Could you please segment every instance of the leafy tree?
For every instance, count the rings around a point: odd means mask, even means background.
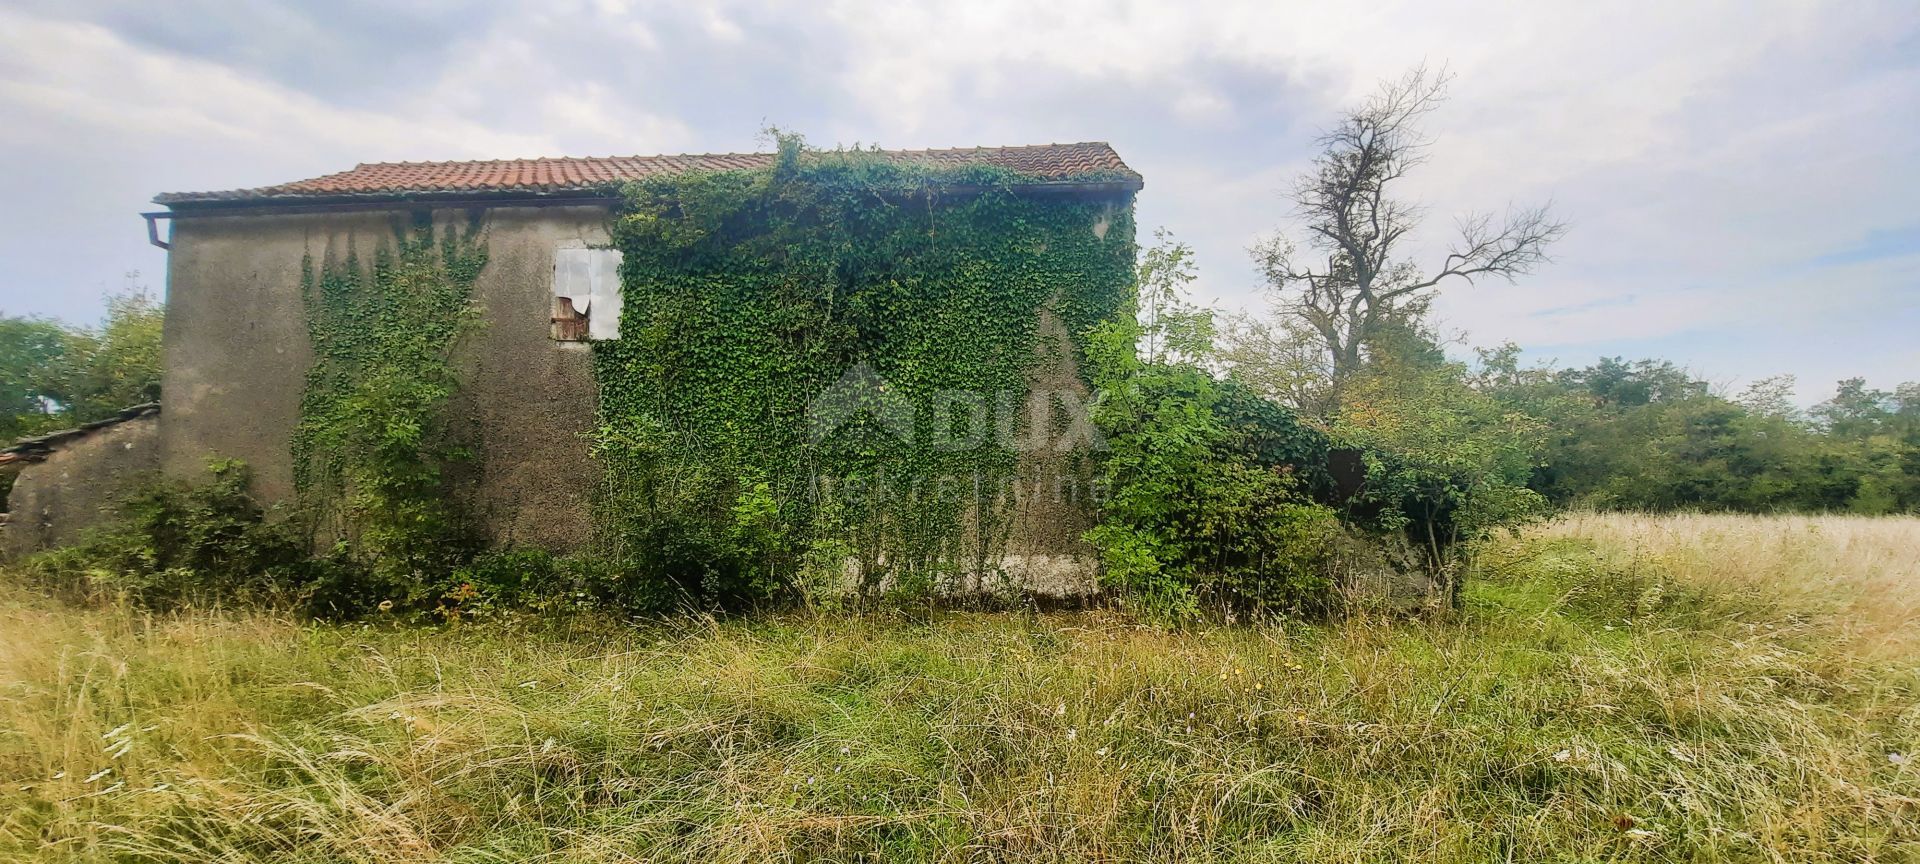
[[[65,400],[71,377],[67,371],[73,339],[70,331],[56,322],[36,318],[0,317],[0,438],[7,441],[43,430],[56,422]]]
[[[1334,369],[1326,350],[1315,344],[1318,338],[1304,322],[1296,318],[1284,316],[1268,319],[1245,314],[1232,314],[1224,317],[1218,353],[1220,361],[1230,370],[1234,379],[1262,397],[1286,406],[1308,417],[1321,417],[1331,406]]]
[[[34,317],[0,317],[0,438],[8,440],[105,418],[127,407],[158,399],[161,376],[161,325],[164,307],[149,293],[136,287],[107,297],[107,315],[97,327],[78,327]]]
[[[1845,438],[1866,438],[1883,431],[1897,412],[1893,394],[1882,390],[1868,388],[1864,378],[1855,377],[1840,381],[1834,396],[1814,408],[1812,414],[1822,427],[1837,436]]]
[[[1529,486],[1549,430],[1540,419],[1511,407],[1476,387],[1465,365],[1447,361],[1428,337],[1406,330],[1391,340],[1381,339],[1366,369],[1351,382],[1331,429],[1335,444],[1358,449],[1367,456],[1367,498],[1392,505],[1384,511],[1386,526],[1401,529],[1425,555],[1429,567],[1451,599],[1457,603],[1461,583],[1454,550],[1490,535],[1494,531],[1544,514],[1547,501]]]
[[[1750,383],[1734,401],[1752,415],[1777,418],[1794,422],[1801,419],[1802,413],[1793,401],[1797,380],[1791,375],[1779,375],[1759,379]]]

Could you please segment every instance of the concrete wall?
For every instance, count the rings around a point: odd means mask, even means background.
[[[71,542],[85,530],[110,520],[118,500],[152,477],[159,467],[159,415],[148,414],[64,438],[43,460],[22,466],[8,498],[8,520],[0,532],[0,554],[14,556]]]
[[[254,468],[256,492],[269,501],[293,496],[291,441],[311,356],[300,286],[300,262],[310,253],[316,262],[356,251],[365,259],[394,237],[405,211],[194,217],[174,221],[169,260],[160,462],[167,475],[201,477],[209,457],[241,458]],[[604,206],[492,208],[481,216],[490,257],[474,288],[485,321],[459,353],[463,387],[454,411],[476,423],[483,453],[473,503],[493,539],[566,550],[588,537],[588,495],[598,475],[581,436],[593,426],[596,394],[586,347],[548,339],[554,248],[608,242]],[[435,211],[435,225],[466,224],[468,210]]]

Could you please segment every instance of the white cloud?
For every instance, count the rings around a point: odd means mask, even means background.
[[[1783,372],[1860,362],[1870,374],[1911,377],[1912,348],[1882,346],[1876,310],[1919,307],[1915,266],[1898,254],[1845,264],[1830,259],[1879,233],[1915,231],[1920,132],[1900,109],[1920,103],[1920,20],[1897,3],[1643,2],[1588,4],[1387,1],[1364,5],[1243,0],[1204,5],[1082,0],[865,3],[841,0],[801,7],[586,0],[513,4],[500,13],[475,13],[438,47],[438,66],[358,92],[321,92],[243,50],[215,59],[170,53],[102,26],[0,12],[0,157],[88,172],[73,212],[121,213],[151,191],[278,182],[370,160],[657,152],[737,147],[768,121],[813,134],[819,142],[935,146],[1109,139],[1147,176],[1141,226],[1168,225],[1200,249],[1204,293],[1241,306],[1258,301],[1244,247],[1286,217],[1278,192],[1305,163],[1313,131],[1380,81],[1422,61],[1455,72],[1454,99],[1432,118],[1433,158],[1406,190],[1432,214],[1419,253],[1437,253],[1454,213],[1551,199],[1575,225],[1553,264],[1518,286],[1488,285],[1449,292],[1439,311],[1482,343],[1504,340],[1598,352],[1610,344],[1676,350],[1705,371],[1755,360],[1705,337],[1747,327],[1773,334]],[[36,261],[29,250],[60,241],[41,217],[11,227],[7,259]],[[349,11],[275,15],[317,29]],[[346,25],[316,41],[362,33]]]
[[[1442,252],[1453,214],[1552,199],[1575,226],[1551,265],[1518,285],[1457,286],[1438,307],[1447,321],[1483,343],[1508,339],[1549,347],[1652,343],[1688,354],[1686,335],[1757,327],[1809,338],[1773,338],[1782,366],[1824,366],[1825,343],[1812,332],[1920,303],[1914,268],[1888,262],[1807,270],[1806,262],[1856,244],[1873,231],[1916,224],[1911,202],[1920,196],[1920,131],[1898,106],[1920,105],[1920,69],[1908,50],[1920,22],[1897,6],[1743,3],[1228,3],[1197,7],[1070,0],[1034,16],[1025,3],[894,4],[877,16],[856,4],[835,5],[832,13],[857,44],[843,77],[882,124],[900,135],[949,134],[996,110],[1016,110],[1035,90],[1060,90],[1063,100],[1117,85],[1133,95],[1133,111],[1204,129],[1253,108],[1198,83],[1210,67],[1249,70],[1286,91],[1289,112],[1313,126],[1417,62],[1446,66],[1456,75],[1452,100],[1431,119],[1431,161],[1403,190],[1431,210],[1416,251],[1426,260]],[[1200,248],[1205,290],[1237,306],[1256,305],[1258,286],[1242,252],[1250,235],[1284,221],[1286,206],[1273,194],[1308,153],[1306,128],[1231,129],[1161,154],[1153,141],[1122,148],[1149,177],[1142,215],[1162,218]],[[1892,365],[1912,354],[1866,346],[1855,357],[1878,376],[1915,376]],[[1233,153],[1268,148],[1262,171],[1216,168]],[[1707,367],[1718,353],[1679,358]],[[1287,140],[1257,140],[1278,130]]]
[[[328,160],[317,164],[333,171],[354,161],[444,155],[475,157],[507,151],[537,151],[551,146],[542,135],[493,131],[445,113],[406,116],[337,107],[292,90],[240,74],[213,63],[141,49],[94,25],[0,16],[0,104],[10,118],[7,142],[57,148],[59,135],[71,135],[76,127],[125,138],[129,145],[154,146],[154,142],[194,142],[211,150],[203,156],[212,165],[231,166],[225,155],[243,152],[246,163]]]

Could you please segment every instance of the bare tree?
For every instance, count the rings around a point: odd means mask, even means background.
[[[1548,260],[1544,248],[1564,234],[1566,225],[1552,217],[1546,206],[1511,210],[1500,223],[1488,214],[1472,214],[1456,219],[1458,237],[1436,270],[1425,271],[1401,254],[1401,243],[1420,222],[1420,210],[1389,195],[1394,183],[1424,161],[1427,142],[1418,129],[1419,121],[1443,102],[1450,75],[1417,67],[1398,80],[1390,82],[1316,141],[1321,150],[1312,171],[1299,179],[1291,195],[1304,233],[1304,250],[1282,234],[1259,243],[1252,250],[1281,314],[1304,324],[1323,346],[1331,371],[1330,398],[1337,400],[1342,385],[1361,369],[1370,342],[1390,328],[1416,324],[1426,311],[1438,286],[1448,279],[1515,278]]]

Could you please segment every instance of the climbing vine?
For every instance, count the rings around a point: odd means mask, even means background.
[[[418,593],[432,589],[432,576],[445,573],[473,548],[469,527],[449,489],[449,470],[472,457],[471,438],[451,423],[446,407],[456,388],[453,350],[479,320],[471,294],[488,255],[477,224],[447,227],[438,236],[425,218],[376,250],[370,268],[351,250],[342,260],[302,261],[302,292],[314,360],[308,372],[293,444],[295,479],[303,501],[316,511],[321,529],[342,542],[377,580]]]
[[[662,602],[751,603],[813,589],[831,596],[850,580],[865,590],[925,584],[994,566],[1004,530],[1030,372],[1045,353],[1035,335],[1044,316],[1057,316],[1079,353],[1086,333],[1128,302],[1135,249],[1130,210],[1112,202],[1022,194],[1019,175],[982,166],[942,169],[907,164],[873,151],[808,151],[797,137],[784,137],[770,169],[671,176],[631,184],[612,233],[623,254],[621,339],[594,344],[601,417],[595,444],[607,472],[597,520],[615,549]]]

